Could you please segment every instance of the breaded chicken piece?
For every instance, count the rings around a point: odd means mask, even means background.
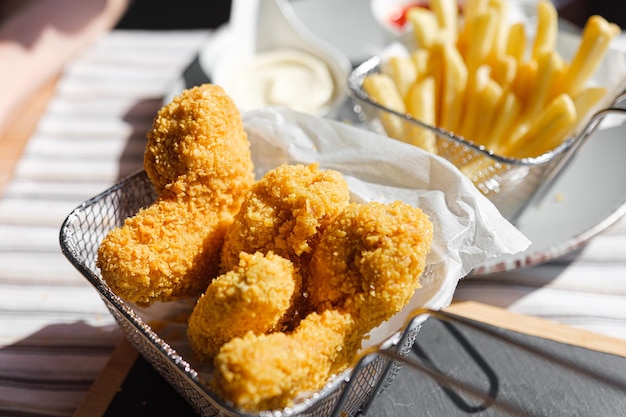
[[[297,268],[303,267],[303,259],[309,256],[319,238],[320,233],[326,226],[349,202],[349,190],[346,181],[339,172],[332,170],[319,170],[319,164],[303,165],[292,165],[284,164],[266,173],[252,188],[226,235],[221,258],[221,271],[228,271],[237,264],[240,252],[254,253],[272,251],[281,256],[291,260]]]
[[[403,202],[397,201],[389,204],[374,202],[363,204],[353,203],[337,217],[325,231],[311,261],[311,279],[308,286],[309,300],[312,307],[319,310],[342,307],[356,315],[368,331],[401,310],[408,302],[420,285],[419,280],[425,267],[433,236],[433,226],[427,215],[417,208]]]
[[[189,319],[187,333],[192,349],[202,361],[214,358],[222,345],[235,337],[242,336],[249,331],[255,334],[262,334],[282,329],[291,318],[294,298],[300,293],[301,280],[295,271],[292,262],[269,251],[266,255],[261,253],[249,254],[242,252],[238,266],[212,281],[196,305]]]
[[[159,195],[156,202],[125,221],[123,226],[113,230],[105,237],[99,249],[97,264],[104,279],[116,294],[130,301],[148,305],[155,301],[168,301],[200,295],[219,272],[219,258],[224,236],[254,179],[253,167],[247,138],[237,108],[221,87],[207,84],[183,92],[158,112],[148,137],[144,160],[145,168]]]
[[[325,384],[330,377],[344,369],[346,365],[344,347],[356,345],[352,329],[356,326],[351,315],[335,310],[329,310],[320,314],[312,313],[302,320],[296,330],[292,333],[277,332],[265,335],[256,335],[251,332],[242,337],[233,339],[221,347],[215,361],[216,369],[212,383],[213,390],[222,397],[234,403],[238,407],[249,412],[283,408],[293,405],[293,398],[306,391],[315,391]]]
[[[275,333],[259,336],[249,333],[225,344],[216,357],[213,387],[224,398],[248,412],[291,406],[297,394],[320,389],[332,375],[343,370],[358,351],[363,336],[406,306],[419,286],[419,279],[424,269],[433,234],[432,224],[422,211],[400,201],[389,204],[372,202],[367,204],[352,203],[329,224],[313,254],[308,287],[312,307],[317,310],[307,315],[292,333]]]
[[[184,204],[177,200],[160,199],[124,222],[122,227],[111,230],[99,247],[97,265],[107,283],[116,294],[130,301],[140,304],[149,304],[157,300],[166,301],[184,298],[201,294],[206,288],[210,280],[217,275],[217,266],[219,262],[219,249],[223,242],[223,237],[230,222],[225,218],[218,217],[210,206],[190,203]]]
[[[202,204],[211,203],[221,212],[232,214],[238,211],[245,194],[254,181],[253,165],[250,152],[250,145],[239,112],[234,103],[219,85],[205,84],[184,91],[159,111],[147,136],[148,140],[144,155],[144,169],[160,194],[166,191],[171,195],[203,198]]]

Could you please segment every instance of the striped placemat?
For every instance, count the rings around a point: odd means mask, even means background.
[[[6,185],[0,201],[0,415],[41,416],[71,416],[119,342],[120,334],[110,315],[94,290],[63,256],[59,246],[59,230],[62,222],[72,209],[88,198],[109,187],[121,177],[141,168],[145,134],[164,97],[185,68],[194,58],[199,47],[210,35],[208,31],[128,31],[116,30],[102,37],[69,64],[60,78],[43,114],[14,169],[14,175]]]

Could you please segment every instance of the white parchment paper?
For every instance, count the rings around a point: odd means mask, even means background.
[[[422,285],[404,311],[372,332],[366,344],[376,344],[390,337],[401,328],[409,314],[416,308],[442,309],[449,304],[459,280],[488,259],[525,250],[530,244],[529,240],[503,217],[491,202],[479,192],[467,177],[449,162],[415,147],[354,126],[285,109],[267,108],[242,115],[248,133],[257,177],[283,163],[319,163],[321,169],[333,169],[342,173],[349,185],[353,201],[365,202],[374,200],[385,202],[400,200],[421,208],[429,216],[434,226],[434,238],[427,269],[422,278]]]

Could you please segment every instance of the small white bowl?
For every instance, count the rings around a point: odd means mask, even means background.
[[[287,0],[264,0],[242,1],[234,0],[231,12],[231,20],[226,31],[219,35],[223,38],[219,47],[200,55],[200,64],[215,84],[222,85],[237,103],[237,95],[242,88],[235,84],[248,82],[241,78],[237,79],[242,68],[259,54],[271,52],[278,52],[273,56],[285,58],[285,54],[277,53],[295,51],[299,54],[307,54],[311,59],[322,63],[331,79],[332,87],[328,100],[316,110],[311,112],[321,116],[333,117],[341,108],[347,99],[347,79],[352,69],[351,63],[346,55],[338,49],[322,40],[306,28],[300,21]],[[312,86],[299,84],[292,87],[288,85],[280,87],[287,90],[294,88],[294,94],[316,94]],[[239,109],[245,111],[254,109],[243,105]],[[319,75],[319,66],[315,66],[314,72]]]

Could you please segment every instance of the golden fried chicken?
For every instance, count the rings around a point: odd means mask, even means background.
[[[294,397],[304,392],[316,390],[323,386],[331,375],[340,372],[346,364],[344,349],[348,346],[357,346],[361,339],[351,331],[356,327],[352,315],[336,310],[328,310],[320,314],[312,313],[302,320],[296,330],[292,333],[277,332],[265,335],[256,335],[251,332],[242,337],[232,339],[223,346],[215,359],[216,367],[212,387],[218,395],[234,403],[237,407],[250,412],[282,408],[292,405]]]
[[[226,212],[230,215],[238,211],[245,194],[254,181],[253,165],[250,152],[250,145],[241,120],[240,114],[234,103],[219,85],[205,84],[185,91],[159,111],[147,136],[148,140],[144,155],[144,168],[159,193],[166,193],[170,195],[202,198],[202,204],[211,204],[220,212]]]
[[[242,336],[249,331],[255,334],[262,334],[278,330],[282,330],[293,314],[294,299],[301,291],[301,281],[291,262],[271,252],[250,254],[242,252],[238,266],[212,281],[196,305],[189,319],[187,334],[192,348],[201,360],[213,359],[222,345],[235,337]]]
[[[206,84],[185,91],[158,112],[148,137],[144,158],[144,166],[159,195],[156,202],[125,221],[123,226],[113,230],[105,237],[99,249],[97,264],[107,284],[119,295],[133,302],[148,304],[158,300],[167,301],[200,295],[219,272],[219,258],[224,236],[243,200],[245,194],[254,182],[253,164],[250,156],[249,143],[236,106],[219,86]]]
[[[219,249],[223,242],[223,237],[230,222],[224,218],[220,218],[209,206],[191,203],[183,204],[179,200],[159,199],[153,204],[140,211],[134,216],[127,219],[122,227],[111,230],[99,247],[97,264],[106,282],[116,294],[130,301],[142,304],[149,304],[157,300],[166,301],[184,298],[201,294],[206,288],[210,280],[217,275],[217,266],[219,262]]]
[[[312,308],[320,310],[343,307],[355,314],[368,331],[401,310],[419,287],[419,279],[425,267],[433,235],[433,226],[427,215],[419,209],[402,202],[397,201],[387,204],[373,202],[362,204],[353,203],[337,217],[325,231],[311,261],[311,279],[308,286],[309,301]]]
[[[310,255],[323,229],[349,202],[349,192],[347,183],[339,172],[332,170],[320,170],[318,164],[304,165],[292,165],[284,164],[266,173],[252,188],[226,235],[221,257],[222,271],[228,271],[237,264],[240,252],[254,253],[271,251],[292,261],[297,269],[303,265],[303,259]]]
[[[400,202],[388,204],[373,202],[366,204],[352,203],[329,224],[313,254],[308,285],[310,304],[315,310],[302,319],[293,332],[256,335],[250,332],[223,345],[215,360],[214,388],[221,396],[244,410],[253,411],[290,406],[297,394],[318,390],[333,375],[344,369],[360,347],[361,338],[373,328],[394,315],[407,305],[419,285],[419,279],[424,269],[433,234],[432,224],[421,210]]]

